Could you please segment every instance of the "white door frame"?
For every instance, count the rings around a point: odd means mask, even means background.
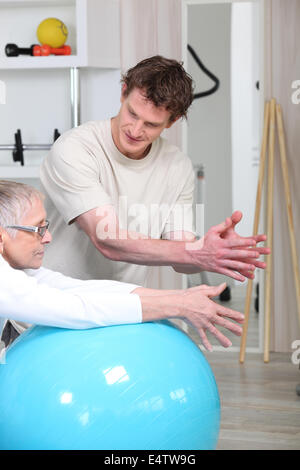
[[[270,64],[265,60],[269,42],[265,32],[269,32],[269,24],[268,26],[270,7],[270,0],[181,0],[181,16],[182,20],[181,29],[181,36],[182,40],[181,49],[181,59],[186,66],[187,62],[188,54],[187,48],[188,40],[188,7],[192,5],[202,5],[231,3],[254,2],[259,3],[260,12],[259,16],[260,22],[259,26],[261,42],[259,62],[260,72],[260,88],[263,92],[261,93],[260,114],[260,127],[262,136],[262,132],[264,109],[266,84],[266,80],[270,79],[271,73],[266,68],[270,68]],[[246,347],[247,352],[259,353],[263,352],[264,324],[264,271],[260,270],[259,275],[260,292],[259,299],[259,338],[258,347]],[[182,120],[181,131],[182,151],[187,154],[187,141],[188,129],[186,120]],[[265,210],[265,196],[263,199],[260,217],[261,225],[260,229],[264,232]],[[214,351],[222,351],[239,352],[239,347],[232,347],[227,350],[220,346],[214,346]]]

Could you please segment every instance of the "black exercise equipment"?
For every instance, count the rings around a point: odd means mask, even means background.
[[[14,145],[0,145],[0,150],[12,150],[13,160],[15,162],[20,162],[23,167],[24,165],[24,150],[50,150],[53,144],[23,144],[22,141],[21,131],[19,128],[14,135],[14,139],[15,141]],[[53,142],[55,142],[60,136],[58,129],[54,130]]]
[[[20,55],[28,55],[33,56],[33,49],[35,45],[35,44],[32,45],[28,48],[21,48],[16,45],[17,44],[12,43],[8,43],[5,47],[5,53],[7,57],[16,57]]]
[[[208,70],[198,56],[194,49],[188,44],[187,46],[188,50],[191,54],[197,64],[200,68],[210,79],[214,81],[215,85],[210,89],[206,91],[194,94],[193,99],[196,99],[211,95],[217,91],[220,85],[220,81],[212,72]]]

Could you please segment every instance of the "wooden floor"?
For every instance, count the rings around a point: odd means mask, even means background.
[[[270,353],[270,361],[267,365],[263,361],[263,354],[247,353],[244,365],[239,364],[239,353],[226,350],[222,352],[204,352],[207,359],[214,373],[219,391],[221,403],[221,426],[217,450],[300,450],[300,397],[296,392],[296,387],[300,382],[300,367],[291,363],[291,354],[275,353]],[[247,346],[258,347],[258,325],[259,315],[254,308],[254,302],[251,302]],[[222,303],[225,306],[243,312],[244,308],[246,288],[244,286],[233,288],[231,301]],[[194,329],[186,325],[187,332],[198,345],[201,339]],[[240,339],[226,330],[222,330],[235,346],[240,346]],[[218,341],[208,334],[209,339],[213,345],[219,345]]]
[[[223,352],[212,352],[205,355],[214,373],[219,390],[221,405],[221,426],[219,440],[217,448],[223,450],[300,450],[300,398],[296,393],[296,386],[300,381],[300,372],[298,366],[292,364],[290,354],[270,353],[270,363],[265,364],[261,354],[247,354],[245,363],[241,365],[238,360],[238,353]]]

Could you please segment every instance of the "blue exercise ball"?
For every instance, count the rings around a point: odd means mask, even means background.
[[[0,450],[182,450],[215,449],[218,439],[220,416],[220,402],[217,386],[209,364],[196,344],[180,329],[168,322],[156,322],[106,327],[84,330],[74,330],[35,326],[24,333],[8,348],[4,364],[0,365]]]

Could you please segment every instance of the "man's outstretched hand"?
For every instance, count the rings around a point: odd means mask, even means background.
[[[226,239],[237,240],[241,238],[235,231],[235,226],[241,221],[242,217],[242,213],[239,211],[235,211],[231,217],[231,224],[227,230],[223,234],[222,238]],[[244,259],[245,262],[251,262],[257,268],[265,269],[267,263],[257,260],[259,259]],[[270,254],[270,249],[267,247],[262,247],[255,246],[251,250],[259,253],[259,255],[265,255]],[[267,236],[263,234],[258,235],[250,237],[255,240],[256,244],[267,240]],[[247,272],[240,272],[245,276],[251,279],[254,277],[254,274],[250,275],[251,276],[247,275]]]
[[[264,262],[258,260],[259,256],[271,253],[269,248],[256,246],[258,243],[266,240],[266,235],[259,235],[248,237],[243,237],[237,234],[235,230],[236,225],[242,220],[242,214],[240,211],[235,211],[231,217],[226,218],[225,222],[210,228],[203,238],[193,243],[186,244],[191,258],[193,266],[197,265],[201,270],[206,271],[214,272],[228,276],[239,281],[243,281],[247,278],[254,279],[254,269],[259,268],[264,269],[266,266]]]

